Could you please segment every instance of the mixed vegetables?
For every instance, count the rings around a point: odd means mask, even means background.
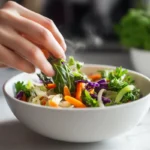
[[[77,61],[71,56],[67,62],[61,59],[56,59],[51,57],[48,60],[52,65],[55,71],[55,76],[51,77],[48,77],[42,72],[36,75],[40,78],[38,83],[34,81],[22,82],[18,81],[15,85],[15,97],[20,100],[23,101],[40,105],[59,108],[75,108],[98,107],[103,107],[125,103],[131,102],[139,99],[141,95],[140,90],[135,85],[134,81],[130,75],[128,75],[128,71],[120,67],[115,68],[117,69],[111,70],[103,70],[93,74],[87,75],[81,72],[81,70],[83,63]]]

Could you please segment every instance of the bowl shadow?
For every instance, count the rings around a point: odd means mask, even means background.
[[[0,150],[2,149],[7,150],[27,150],[25,149],[32,150],[34,149],[39,150],[43,149],[46,150],[52,149],[59,150],[77,150],[75,149],[82,150],[100,150],[104,148],[107,144],[105,143],[108,143],[104,141],[93,143],[71,143],[54,140],[46,137],[44,137],[32,131],[25,126],[17,120],[12,120],[14,121],[9,121],[1,123],[0,124],[0,135],[1,133],[0,140]]]

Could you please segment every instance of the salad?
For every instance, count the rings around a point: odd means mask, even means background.
[[[104,107],[126,103],[134,101],[140,99],[141,95],[140,89],[136,87],[134,79],[128,74],[128,70],[124,69],[121,67],[117,67],[113,70],[97,70],[97,72],[89,75],[82,73],[81,70],[83,63],[76,61],[73,57],[69,57],[69,61],[65,61],[61,59],[56,59],[51,57],[48,60],[52,65],[55,71],[55,76],[51,77],[47,77],[44,73],[41,72],[37,74],[39,79],[38,83],[34,81],[23,82],[19,81],[15,84],[15,96],[18,100],[39,105],[52,107],[59,108],[76,108],[99,107]]]

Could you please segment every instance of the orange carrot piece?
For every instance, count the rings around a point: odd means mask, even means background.
[[[71,94],[69,88],[66,86],[64,86],[64,96],[71,96]]]
[[[27,101],[27,98],[25,94],[24,93],[21,99],[23,101]]]
[[[48,57],[49,59],[50,54],[49,54],[48,50],[42,49],[41,50],[47,59]]]
[[[94,94],[94,89],[91,89],[90,92],[90,94]]]
[[[57,109],[58,106],[54,101],[50,100],[48,101],[48,105],[52,107],[56,107]]]
[[[47,84],[47,88],[52,89],[52,88],[56,88],[56,84],[50,83],[51,84]]]
[[[47,102],[46,100],[42,100],[41,102],[42,103],[40,104],[45,106]]]
[[[79,106],[81,107],[77,106],[74,108],[86,108],[86,106]]]
[[[82,108],[80,107],[85,108],[86,107],[82,102],[75,98],[70,96],[65,96],[64,99],[76,107],[79,107]]]
[[[91,80],[95,81],[101,79],[102,75],[101,77],[101,74],[97,73],[97,74],[90,75],[88,76]]]
[[[81,98],[81,96],[83,88],[83,83],[81,82],[80,81],[77,85],[76,98],[77,99],[81,101],[82,101]]]

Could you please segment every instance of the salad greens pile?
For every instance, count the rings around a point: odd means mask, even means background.
[[[150,12],[146,10],[142,9],[130,9],[126,15],[121,19],[119,24],[115,26],[115,30],[119,38],[120,38],[121,44],[128,48],[137,48],[145,50],[150,50],[150,41],[149,43],[150,35]]]
[[[48,59],[49,61],[52,65],[54,69],[56,74],[52,78],[53,82],[57,85],[54,91],[57,93],[59,93],[63,94],[63,89],[65,85],[70,89],[71,93],[75,91],[75,81],[79,80],[83,80],[85,78],[82,74],[80,70],[82,66],[81,62],[75,61],[73,57],[70,57],[69,61],[68,62],[67,64],[64,60],[61,59],[51,58]]]
[[[141,95],[140,90],[136,87],[134,79],[128,74],[128,70],[121,68],[123,67],[118,67],[112,70],[108,69],[109,70],[98,70],[97,72],[90,75],[86,75],[80,71],[84,63],[76,61],[73,57],[69,57],[69,61],[64,61],[64,60],[51,57],[48,60],[52,65],[55,71],[55,75],[52,77],[48,77],[42,72],[36,75],[39,77],[39,82],[38,84],[29,80],[28,83],[18,81],[15,85],[16,98],[24,101],[45,106],[56,107],[61,107],[59,108],[66,107],[82,108],[89,107],[103,107],[125,103],[131,102],[139,99]]]

